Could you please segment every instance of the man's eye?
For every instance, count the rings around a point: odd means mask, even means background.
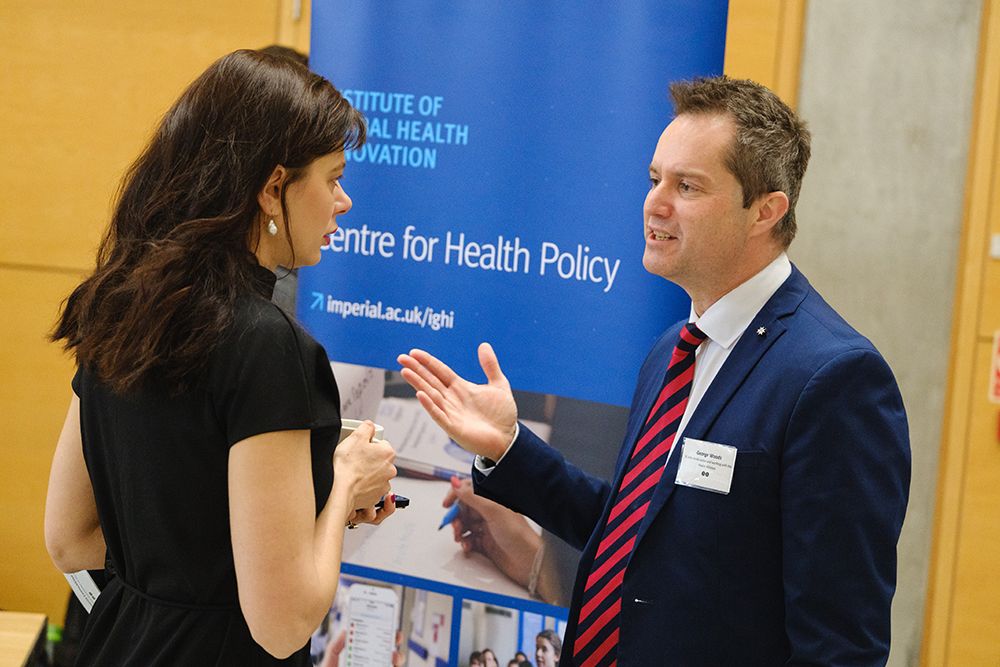
[[[683,193],[689,193],[694,191],[695,189],[691,184],[684,181],[680,181],[678,185],[678,189]]]
[[[649,182],[649,189],[651,190],[655,188],[659,183],[660,181],[654,177],[650,177]]]

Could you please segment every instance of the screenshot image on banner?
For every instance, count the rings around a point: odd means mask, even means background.
[[[382,667],[392,664],[392,658],[399,607],[399,599],[397,593],[391,588],[358,584],[351,586],[347,608],[346,643],[339,662],[340,667]]]

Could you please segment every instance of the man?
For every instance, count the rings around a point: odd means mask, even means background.
[[[426,352],[415,350],[399,359],[423,406],[454,439],[478,455],[474,472],[475,491],[523,513],[582,550],[560,665],[882,665],[890,645],[890,606],[895,587],[896,547],[908,496],[910,457],[904,408],[892,373],[875,348],[831,309],[784,254],[796,232],[795,207],[809,155],[809,135],[799,118],[771,92],[756,83],[719,77],[672,85],[675,117],[660,137],[650,167],[650,189],[644,205],[645,269],[680,285],[692,299],[690,322],[674,325],[654,346],[640,372],[615,478],[610,483],[586,476],[518,423],[509,386],[489,345],[478,351],[489,384],[471,385]]]

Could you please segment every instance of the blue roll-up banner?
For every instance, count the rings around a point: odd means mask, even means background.
[[[638,369],[652,342],[672,323],[687,315],[690,302],[679,288],[643,270],[642,204],[648,188],[647,168],[659,135],[672,116],[667,88],[670,81],[722,73],[728,3],[724,0],[631,0],[625,3],[540,2],[533,0],[494,2],[340,0],[313,2],[310,68],[329,78],[368,119],[368,144],[349,154],[343,186],[355,201],[317,266],[303,269],[299,275],[298,317],[336,361],[383,369],[397,369],[396,356],[416,346],[433,352],[470,380],[484,381],[474,352],[479,342],[490,340],[512,385],[518,390],[618,406],[629,404]],[[424,585],[424,589],[499,605],[483,590]],[[560,608],[508,603],[510,608],[560,618]],[[390,567],[368,571],[360,560],[355,573],[375,578]],[[471,645],[450,636],[452,665],[458,649]],[[612,458],[621,441],[601,442]],[[456,601],[453,631],[465,612]],[[532,645],[533,638],[516,638],[517,645]],[[394,531],[391,520],[377,531]],[[427,637],[407,638],[425,646]],[[394,585],[416,585],[395,578]],[[394,575],[408,577],[405,566]]]

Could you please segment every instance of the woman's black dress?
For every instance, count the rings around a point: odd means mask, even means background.
[[[84,454],[108,551],[108,564],[113,576],[93,607],[80,647],[78,665],[309,665],[308,643],[284,662],[271,657],[253,640],[239,607],[229,524],[227,479],[229,447],[250,436],[273,431],[312,428],[312,470],[317,513],[326,502],[332,486],[332,454],[340,430],[339,395],[326,353],[320,345],[269,300],[276,277],[260,267],[257,288],[239,301],[235,322],[212,353],[204,377],[179,396],[152,380],[122,396],[112,393],[85,369],[78,370],[72,385],[80,400]]]

